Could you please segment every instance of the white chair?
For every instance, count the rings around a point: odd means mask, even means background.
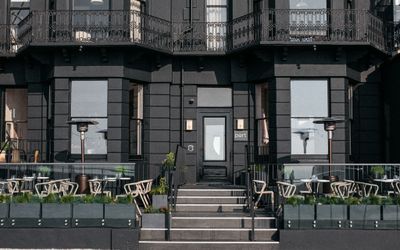
[[[102,181],[98,179],[91,179],[90,181],[89,179],[89,184],[90,194],[94,196],[99,195],[103,194],[102,193]]]
[[[370,195],[376,196],[379,190],[379,186],[375,184],[368,183],[362,182],[356,182],[360,190],[361,196],[363,197],[367,197],[372,196]]]
[[[143,195],[144,192],[143,187],[142,181],[138,182],[130,183],[124,185],[125,195],[120,195],[116,196],[117,199],[121,197],[130,196],[131,196],[136,207],[137,211],[139,215],[142,215],[141,211],[137,203],[136,199],[138,196],[140,197],[142,201],[144,206],[146,207],[147,205],[144,200]]]
[[[19,184],[20,186],[20,180],[18,179],[7,179],[7,184],[8,192],[12,195],[19,193],[20,189]]]
[[[352,185],[352,183],[346,182],[334,182],[330,184],[332,192],[332,196],[342,198],[348,198],[350,195],[350,189]]]
[[[274,192],[272,191],[267,190],[267,185],[265,181],[257,180],[253,180],[253,184],[254,192],[259,195],[254,205],[256,208],[262,197],[264,195],[270,195],[271,197],[271,204],[273,209],[274,207]]]
[[[294,196],[296,191],[296,186],[293,184],[289,184],[291,183],[277,181],[278,191],[279,195],[284,198],[289,198]]]
[[[302,190],[301,189],[300,194],[311,194],[313,193],[311,183],[311,181],[303,183],[305,184],[306,190]],[[320,189],[319,188],[319,182],[317,182],[316,185],[317,185],[316,190]]]

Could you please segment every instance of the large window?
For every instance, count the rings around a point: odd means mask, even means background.
[[[290,0],[290,36],[292,40],[297,41],[311,41],[323,39],[323,38],[327,33],[328,24],[327,17],[327,0]]]
[[[328,80],[291,80],[291,150],[292,154],[327,154],[327,135],[322,124],[313,124],[314,121],[328,116]]]
[[[225,48],[226,44],[226,33],[227,11],[227,0],[206,0],[207,7],[206,5],[207,13],[206,11],[207,29],[207,50],[220,50]]]
[[[97,121],[98,125],[90,125],[86,135],[85,154],[107,154],[107,141],[103,132],[107,130],[107,108],[108,82],[99,80],[100,81],[71,81],[71,119],[81,119]],[[71,154],[80,154],[80,137],[74,124],[71,128]]]

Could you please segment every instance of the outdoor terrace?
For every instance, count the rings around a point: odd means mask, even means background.
[[[365,10],[299,10],[277,9],[258,13],[252,13],[232,20],[228,22],[172,22],[135,11],[33,11],[17,26],[4,25],[0,26],[0,53],[4,56],[11,56],[27,46],[84,46],[114,45],[127,46],[135,45],[167,53],[184,54],[222,54],[257,45],[370,45],[383,52],[392,52],[393,38],[386,33],[393,28],[388,29],[382,20]]]

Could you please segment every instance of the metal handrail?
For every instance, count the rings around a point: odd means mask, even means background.
[[[247,189],[247,206],[250,212],[251,220],[251,229],[250,240],[253,241],[255,240],[255,216],[254,199],[254,195],[253,184],[252,186],[253,179],[251,174],[250,159],[249,160],[250,154],[249,150],[249,145],[245,145],[246,156],[247,176],[246,191]]]

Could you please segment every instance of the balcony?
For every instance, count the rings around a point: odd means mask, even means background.
[[[139,46],[167,53],[186,54],[194,53],[207,54],[221,54],[228,53],[254,45],[301,45],[312,44],[341,45],[366,45],[373,46],[384,53],[392,51],[390,30],[381,20],[365,10],[295,10],[281,9],[257,13],[252,13],[235,19],[229,22],[172,22],[134,11],[46,11],[42,12],[34,11],[16,27],[4,25],[0,27],[0,55],[11,55],[28,45],[35,46],[57,46],[80,45],[91,46],[106,45]]]

